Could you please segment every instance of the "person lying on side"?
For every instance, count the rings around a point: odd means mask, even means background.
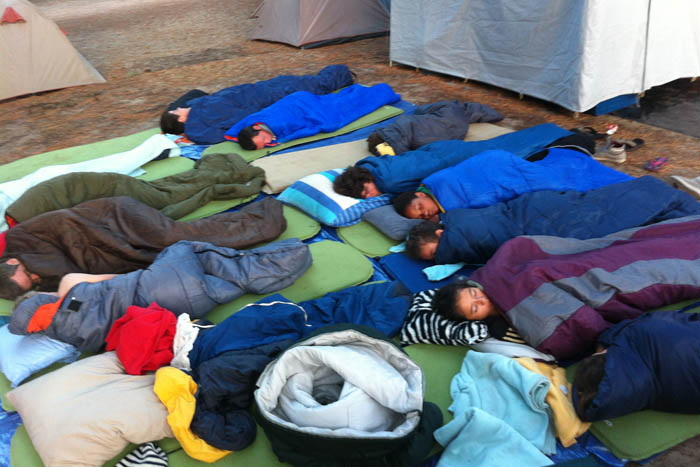
[[[387,84],[381,83],[371,87],[352,85],[337,92],[323,95],[317,95],[302,91],[291,94],[263,109],[242,119],[232,126],[225,134],[226,138],[238,142],[243,149],[250,150],[260,149],[301,138],[334,131],[385,105],[397,102],[401,98]]]
[[[184,134],[189,140],[199,144],[214,144],[225,141],[225,132],[238,121],[253,113],[261,110],[288,95],[298,91],[305,91],[317,94],[325,94],[350,85],[355,81],[352,72],[344,65],[333,65],[323,68],[317,75],[283,75],[268,80],[238,85],[223,89],[211,95],[199,90],[192,90],[171,104],[161,115],[160,124],[162,132],[178,135]]]
[[[507,201],[525,193],[544,190],[569,190],[586,191],[614,183],[630,180],[628,175],[609,168],[580,152],[568,149],[551,148],[546,157],[536,162],[530,162],[505,151],[494,150],[484,152],[468,159],[453,167],[446,168],[427,177],[416,191],[399,194],[393,201],[396,212],[408,218],[421,219],[438,222],[440,214],[448,210],[460,208],[477,208],[489,206],[502,201]]]
[[[245,207],[238,211],[218,214],[208,218],[182,222],[172,220],[155,209],[128,197],[114,197],[88,201],[71,208],[47,212],[19,224],[6,232],[6,246],[0,261],[0,298],[13,299],[30,289],[48,291],[56,290],[60,279],[68,273],[123,273],[147,267],[164,248],[181,240],[201,240],[228,247],[244,248],[275,239],[285,230],[286,223],[280,202],[270,197]]]
[[[658,311],[645,314],[637,318],[620,322],[603,333],[599,339],[597,352],[578,363],[574,376],[572,396],[576,412],[583,421],[594,421],[610,419],[646,409],[689,414],[700,414],[700,388],[698,381],[700,370],[700,316],[697,312],[691,313],[680,311]]]
[[[455,100],[432,103],[416,107],[412,113],[399,115],[393,122],[372,132],[367,139],[369,151],[376,156],[385,155],[398,155],[437,141],[448,140],[463,140],[468,131],[470,123],[481,122],[495,122],[503,119],[502,115],[485,104],[461,102]]]
[[[478,141],[447,140],[435,142],[404,153],[399,157],[384,156],[380,157],[370,156],[349,167],[334,180],[333,190],[342,195],[363,199],[384,194],[397,195],[408,190],[415,190],[425,178],[443,169],[454,166],[478,154],[495,149],[506,151],[531,161],[536,161],[545,157],[549,152],[549,147],[559,147],[578,151],[591,155],[594,151],[595,143],[590,135],[574,134],[553,124],[543,124],[486,140]]]
[[[628,228],[640,226],[700,213],[700,204],[690,195],[674,188],[656,177],[646,176],[623,182],[609,185],[585,192],[577,191],[542,191],[525,193],[511,200],[478,209],[452,209],[440,216],[440,224],[425,221],[412,228],[406,241],[406,253],[414,259],[433,260],[438,264],[448,264],[460,262],[472,264],[483,264],[509,239],[522,235],[547,235],[582,239],[599,237]]]
[[[279,290],[294,283],[311,265],[312,259],[308,246],[297,239],[287,239],[249,250],[240,250],[217,246],[204,242],[181,241],[164,249],[147,268],[123,274],[67,274],[60,282],[56,294],[39,293],[24,300],[19,299],[13,311],[9,327],[10,332],[21,335],[40,333],[74,346],[81,351],[96,352],[103,348],[107,334],[116,320],[123,316],[129,306],[147,307],[153,302],[177,315],[188,313],[191,318],[200,318],[220,304],[225,304],[246,293],[264,294]]]
[[[481,320],[499,315],[521,335],[529,345],[558,359],[570,359],[583,356],[592,351],[601,333],[621,321],[638,317],[649,310],[687,300],[700,298],[700,214],[625,230],[599,238],[583,240],[548,236],[519,236],[504,243],[485,265],[477,269],[469,276],[470,282],[456,282],[438,290],[433,305],[434,310],[452,321]]]

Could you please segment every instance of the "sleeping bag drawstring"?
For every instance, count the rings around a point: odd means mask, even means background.
[[[312,325],[308,323],[308,316],[306,310],[298,304],[292,302],[276,301],[265,303],[253,303],[246,305],[238,310],[240,311],[247,307],[255,305],[260,306],[269,306],[273,305],[282,304],[291,305],[301,310],[304,316],[304,322],[305,320],[304,326],[308,327],[312,327]]]

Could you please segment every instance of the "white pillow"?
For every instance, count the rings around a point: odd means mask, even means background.
[[[25,379],[36,372],[56,362],[73,362],[80,356],[80,352],[73,346],[40,334],[34,334],[26,336],[12,334],[9,330],[7,325],[0,327],[0,370],[10,382],[14,388]]]
[[[19,413],[33,444],[45,465],[100,466],[120,453],[130,443],[139,444],[174,436],[167,422],[168,411],[153,391],[154,375],[126,375],[114,351],[108,352],[78,361],[23,384],[8,393],[7,397]]]

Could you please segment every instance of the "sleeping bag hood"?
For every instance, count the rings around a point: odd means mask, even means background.
[[[285,351],[266,367],[258,380],[255,395],[255,417],[265,432],[280,461],[307,466],[405,466],[417,464],[427,455],[433,444],[432,432],[442,424],[442,414],[436,405],[424,402],[424,378],[421,368],[383,334],[369,327],[344,324],[321,328]]]

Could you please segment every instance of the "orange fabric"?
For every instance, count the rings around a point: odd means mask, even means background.
[[[2,16],[0,19],[0,24],[10,23],[25,22],[24,18],[20,15],[11,7],[6,7]]]
[[[27,326],[27,332],[30,333],[45,331],[50,325],[54,317],[66,296],[62,296],[57,302],[46,304],[39,306],[33,315]]]

